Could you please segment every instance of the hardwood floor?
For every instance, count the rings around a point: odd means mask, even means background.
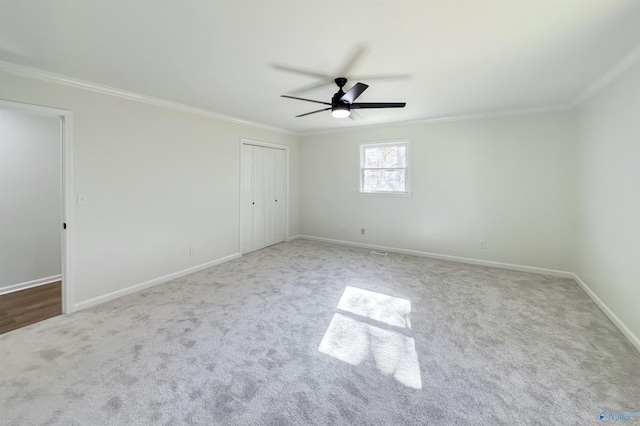
[[[0,296],[0,334],[4,333],[62,314],[61,281],[52,283]]]

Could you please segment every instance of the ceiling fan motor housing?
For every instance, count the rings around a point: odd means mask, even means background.
[[[331,106],[332,115],[337,118],[344,118],[349,116],[351,108],[351,106],[349,102],[341,99],[344,94],[341,88],[332,98],[332,108]]]
[[[341,105],[344,105],[349,106],[350,104],[348,101],[340,99],[343,97],[344,93],[341,89],[337,93],[335,93],[332,99],[332,105],[333,107]]]

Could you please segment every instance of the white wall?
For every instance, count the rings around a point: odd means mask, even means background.
[[[0,73],[0,98],[73,110],[75,127],[74,194],[86,194],[88,204],[75,207],[75,230],[76,305],[162,276],[239,253],[239,138],[290,145],[290,236],[297,234],[566,271],[575,271],[635,336],[640,335],[639,291],[640,203],[639,147],[640,71],[638,64],[577,110],[434,124],[391,125],[323,135],[297,137],[167,109],[64,86]],[[412,198],[391,198],[357,196],[357,142],[393,139],[412,138]],[[487,250],[477,248],[480,239],[487,241]],[[188,246],[196,246],[196,256],[190,256]],[[358,235],[361,227],[368,229],[365,236]]]
[[[297,141],[293,136],[159,107],[102,94],[8,74],[0,73],[0,98],[70,110],[74,112],[74,201],[79,193],[86,196],[86,205],[75,205],[75,222],[68,225],[74,227],[75,305],[87,306],[89,301],[170,274],[239,253],[239,211],[240,137],[290,146],[290,235],[298,234]],[[196,255],[189,255],[189,245],[195,245]]]
[[[340,133],[302,137],[300,166],[301,188],[301,234],[318,237],[565,271],[573,271],[572,255],[574,236],[575,192],[575,125],[572,111],[432,124],[420,124],[377,127]],[[413,196],[408,199],[357,195],[358,177],[358,142],[411,138],[411,175]],[[479,240],[487,240],[487,249],[479,250]],[[366,236],[359,235],[361,227],[366,228]],[[340,231],[343,226],[347,227],[347,233]]]
[[[61,217],[60,122],[59,118],[28,114],[0,109],[0,292],[9,287],[61,274]]]
[[[580,149],[579,170],[579,230],[576,248],[577,260],[577,274],[586,284],[635,336],[635,342],[640,350],[640,257],[640,63],[638,63],[580,107],[578,113]]]

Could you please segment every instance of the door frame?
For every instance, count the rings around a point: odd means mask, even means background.
[[[239,180],[239,228],[238,251],[242,257],[242,240],[243,234],[242,230],[243,218],[242,197],[243,181],[243,154],[242,145],[249,145],[267,148],[280,149],[285,151],[285,161],[286,165],[285,180],[286,193],[285,208],[285,222],[283,232],[283,242],[288,241],[289,235],[289,152],[290,146],[265,142],[244,138],[240,138],[239,143],[239,157],[240,161]]]
[[[74,212],[72,200],[73,188],[73,112],[65,109],[18,102],[0,99],[0,108],[21,112],[52,117],[57,117],[61,119],[61,130],[60,134],[61,150],[61,197],[62,221],[60,225],[61,239],[61,250],[62,302],[62,314],[69,314],[75,311],[74,307],[75,273],[73,258],[73,222]],[[63,223],[67,225],[63,230]]]

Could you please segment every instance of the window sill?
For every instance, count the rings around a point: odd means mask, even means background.
[[[382,197],[401,198],[408,198],[412,197],[412,192],[366,192],[356,191],[357,195],[362,196]]]

